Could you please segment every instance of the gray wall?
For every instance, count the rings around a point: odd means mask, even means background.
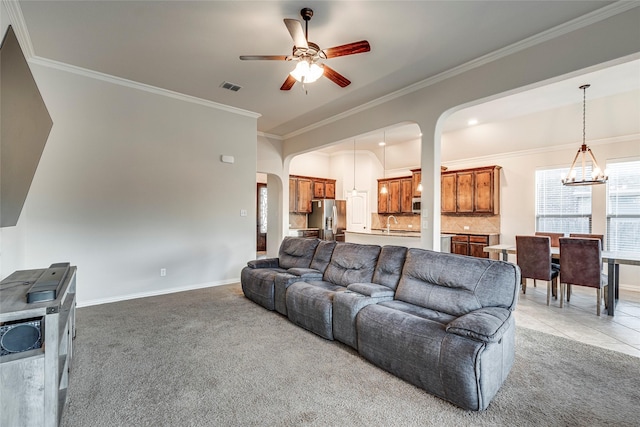
[[[55,68],[31,61],[30,65],[54,124],[17,226],[1,229],[2,277],[18,269],[43,267],[55,262],[68,261],[78,266],[78,302],[83,305],[238,281],[240,270],[247,260],[255,258],[256,115],[239,113],[142,90],[135,87]],[[222,154],[235,156],[235,164],[221,163]],[[166,277],[160,277],[160,268],[167,269]],[[249,216],[240,216],[241,209],[248,210]]]

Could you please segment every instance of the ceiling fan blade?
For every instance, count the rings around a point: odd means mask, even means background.
[[[294,45],[299,48],[308,48],[308,46],[304,31],[300,22],[300,21],[293,19],[284,19],[284,22],[294,42]]]
[[[285,55],[243,55],[239,57],[242,60],[287,60],[287,56]]]
[[[323,64],[324,72],[324,76],[326,77],[341,87],[347,87],[351,82],[345,77],[331,68],[325,64]]]
[[[370,48],[369,42],[365,40],[355,42],[343,45],[330,48],[324,50],[327,58],[331,58],[362,53],[369,52]]]
[[[280,89],[281,90],[290,90],[293,86],[295,84],[296,80],[293,76],[289,75],[288,75],[286,80],[285,81],[282,85]]]

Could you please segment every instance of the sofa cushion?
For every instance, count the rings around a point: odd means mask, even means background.
[[[350,243],[338,243],[333,251],[331,260],[324,274],[323,280],[345,287],[352,283],[365,282],[372,282],[373,274],[381,248],[377,245],[366,245]]]
[[[320,241],[318,245],[315,250],[312,261],[311,260],[310,268],[317,270],[324,274],[325,271],[331,259],[332,254],[336,245],[336,241]]]
[[[372,281],[385,286],[394,290],[396,289],[401,275],[406,256],[407,251],[406,247],[386,245],[382,247],[375,269]]]
[[[279,266],[279,262],[278,258],[264,258],[262,259],[258,259],[247,262],[247,266],[258,269],[259,268],[278,268]]]
[[[395,300],[394,301],[382,302],[380,305],[396,310],[403,313],[439,323],[445,326],[456,319],[456,317],[445,313],[426,308],[421,307],[401,301]]]
[[[374,297],[376,298],[381,297],[394,297],[394,291],[385,286],[374,283],[354,283],[347,286],[347,289],[365,296]]]
[[[517,301],[518,285],[520,281],[520,269],[512,263],[412,248],[408,251],[395,299],[455,316],[460,316],[483,307],[492,306],[513,309]]]
[[[285,237],[280,246],[279,251],[279,267],[284,269],[295,268],[309,268],[317,246],[321,242],[317,239],[313,239],[294,237]]]

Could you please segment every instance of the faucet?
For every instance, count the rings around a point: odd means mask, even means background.
[[[394,215],[390,215],[387,219],[386,224],[386,232],[389,233],[390,233],[390,219],[393,218],[395,224],[398,224],[398,222],[395,216]]]

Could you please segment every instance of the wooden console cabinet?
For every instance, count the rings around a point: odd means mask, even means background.
[[[0,325],[10,325],[23,322],[40,321],[42,347],[0,356],[0,425],[16,427],[21,426],[58,426],[66,400],[72,356],[73,340],[75,333],[76,284],[76,267],[71,267],[62,285],[55,300],[28,304],[26,300],[26,293],[32,284],[46,269],[18,271],[9,276],[0,283]]]

